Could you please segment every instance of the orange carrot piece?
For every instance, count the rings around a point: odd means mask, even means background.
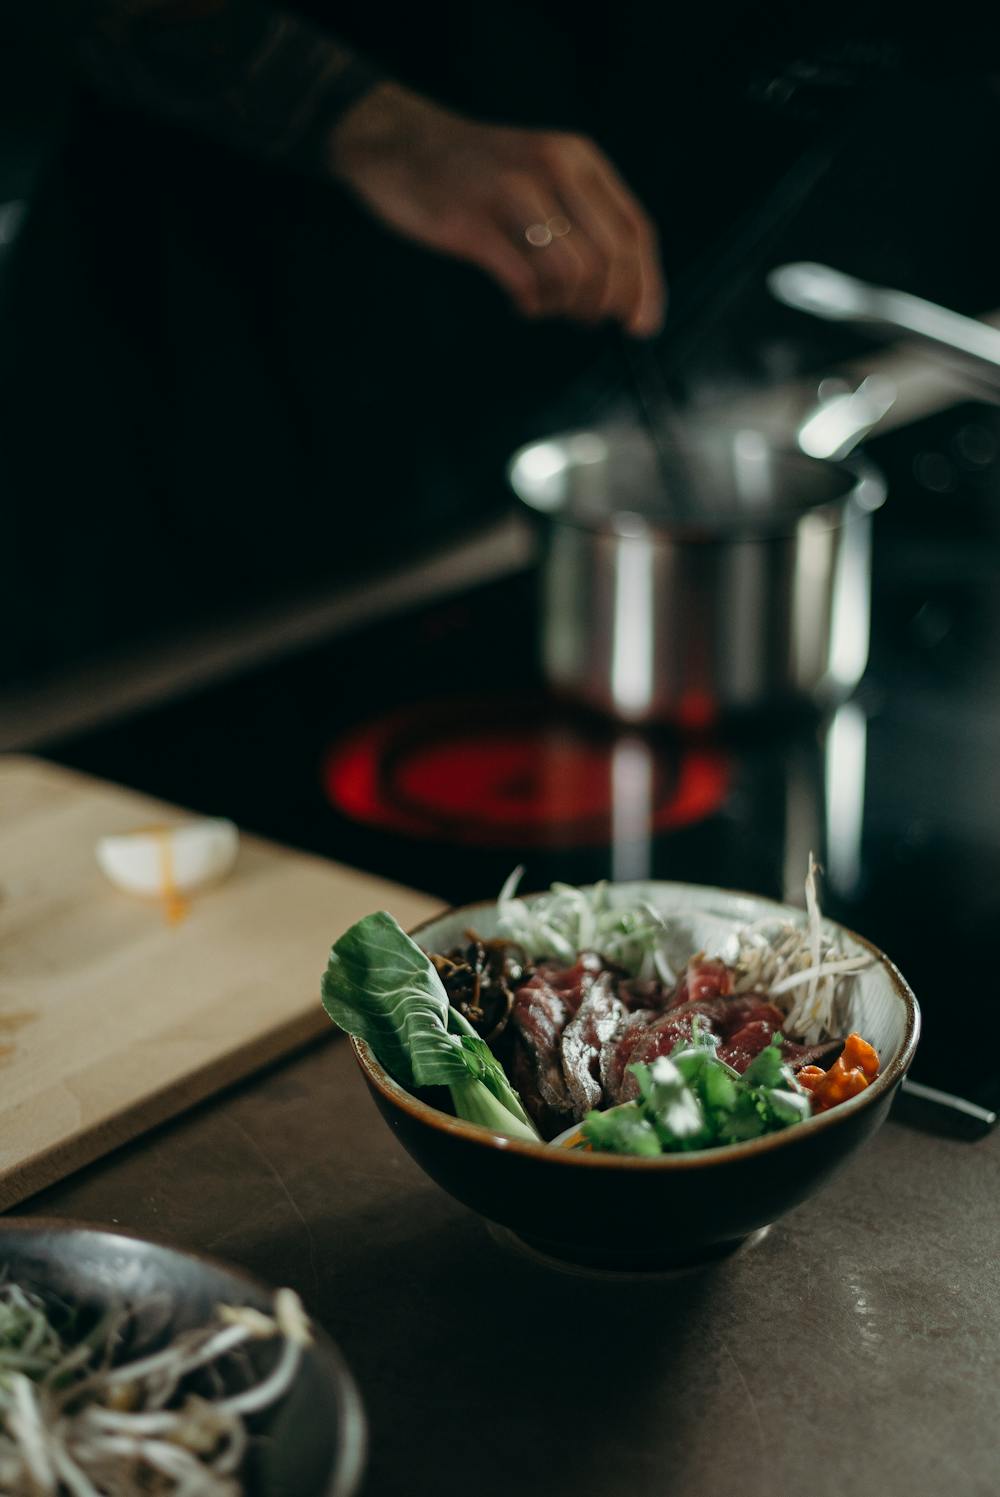
[[[860,1068],[869,1081],[875,1079],[879,1070],[879,1058],[875,1049],[858,1034],[853,1032],[847,1037],[843,1053],[844,1060],[852,1068]]]
[[[826,1071],[816,1066],[805,1066],[798,1072],[798,1080],[811,1094],[813,1113],[824,1111],[863,1091],[878,1074],[879,1062],[876,1050],[857,1034],[853,1033],[848,1036],[841,1054]]]

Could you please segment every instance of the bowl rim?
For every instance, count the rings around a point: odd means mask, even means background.
[[[368,1421],[355,1377],[338,1346],[324,1328],[309,1315],[312,1345],[335,1380],[342,1423],[341,1437],[332,1468],[326,1473],[323,1497],[350,1497],[360,1489],[368,1454]],[[4,1216],[0,1221],[0,1248],[5,1235],[72,1237],[83,1234],[111,1241],[120,1240],[170,1254],[227,1276],[264,1298],[273,1296],[276,1286],[241,1266],[198,1249],[189,1249],[167,1239],[128,1228],[85,1219],[51,1217],[27,1214],[22,1216]]]
[[[384,1070],[365,1041],[353,1035],[348,1038],[364,1077],[389,1101],[418,1122],[481,1147],[578,1169],[686,1170],[728,1164],[784,1148],[846,1122],[852,1116],[875,1105],[894,1090],[909,1069],[920,1036],[921,1016],[917,999],[896,965],[878,947],[846,926],[825,918],[824,922],[868,950],[886,974],[897,997],[903,1003],[907,1019],[902,1042],[886,1069],[862,1092],[835,1107],[791,1127],[747,1141],[683,1153],[667,1153],[655,1158],[554,1148],[550,1142],[528,1142],[506,1136],[480,1124],[459,1119],[427,1104],[406,1090]],[[738,889],[662,880],[629,881],[678,890],[696,888],[707,893],[750,900],[784,914],[802,915],[802,911],[780,901]],[[444,909],[407,932],[416,941],[422,932],[446,918],[494,907],[496,901],[479,901]],[[545,890],[518,896],[530,901]]]

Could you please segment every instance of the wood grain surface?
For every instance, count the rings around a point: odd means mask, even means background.
[[[407,927],[441,907],[434,898],[318,858],[244,835],[235,869],[225,881],[194,896],[184,919],[172,926],[159,905],[114,890],[96,866],[94,848],[99,836],[184,821],[188,812],[29,757],[0,757],[0,1209],[4,1209],[329,1028],[319,1001],[319,981],[330,944],[354,920],[376,908],[387,908]]]

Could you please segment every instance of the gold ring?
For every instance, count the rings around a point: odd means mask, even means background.
[[[564,237],[570,233],[572,226],[570,220],[564,216],[558,215],[547,220],[546,225],[550,233],[553,238],[560,238]]]

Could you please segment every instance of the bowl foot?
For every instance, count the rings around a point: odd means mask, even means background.
[[[509,1229],[488,1222],[489,1235],[502,1247],[549,1268],[579,1276],[626,1280],[668,1278],[699,1271],[751,1249],[764,1240],[771,1229],[768,1225],[743,1237],[694,1249],[672,1250],[667,1247],[636,1251],[590,1248],[518,1235]]]

